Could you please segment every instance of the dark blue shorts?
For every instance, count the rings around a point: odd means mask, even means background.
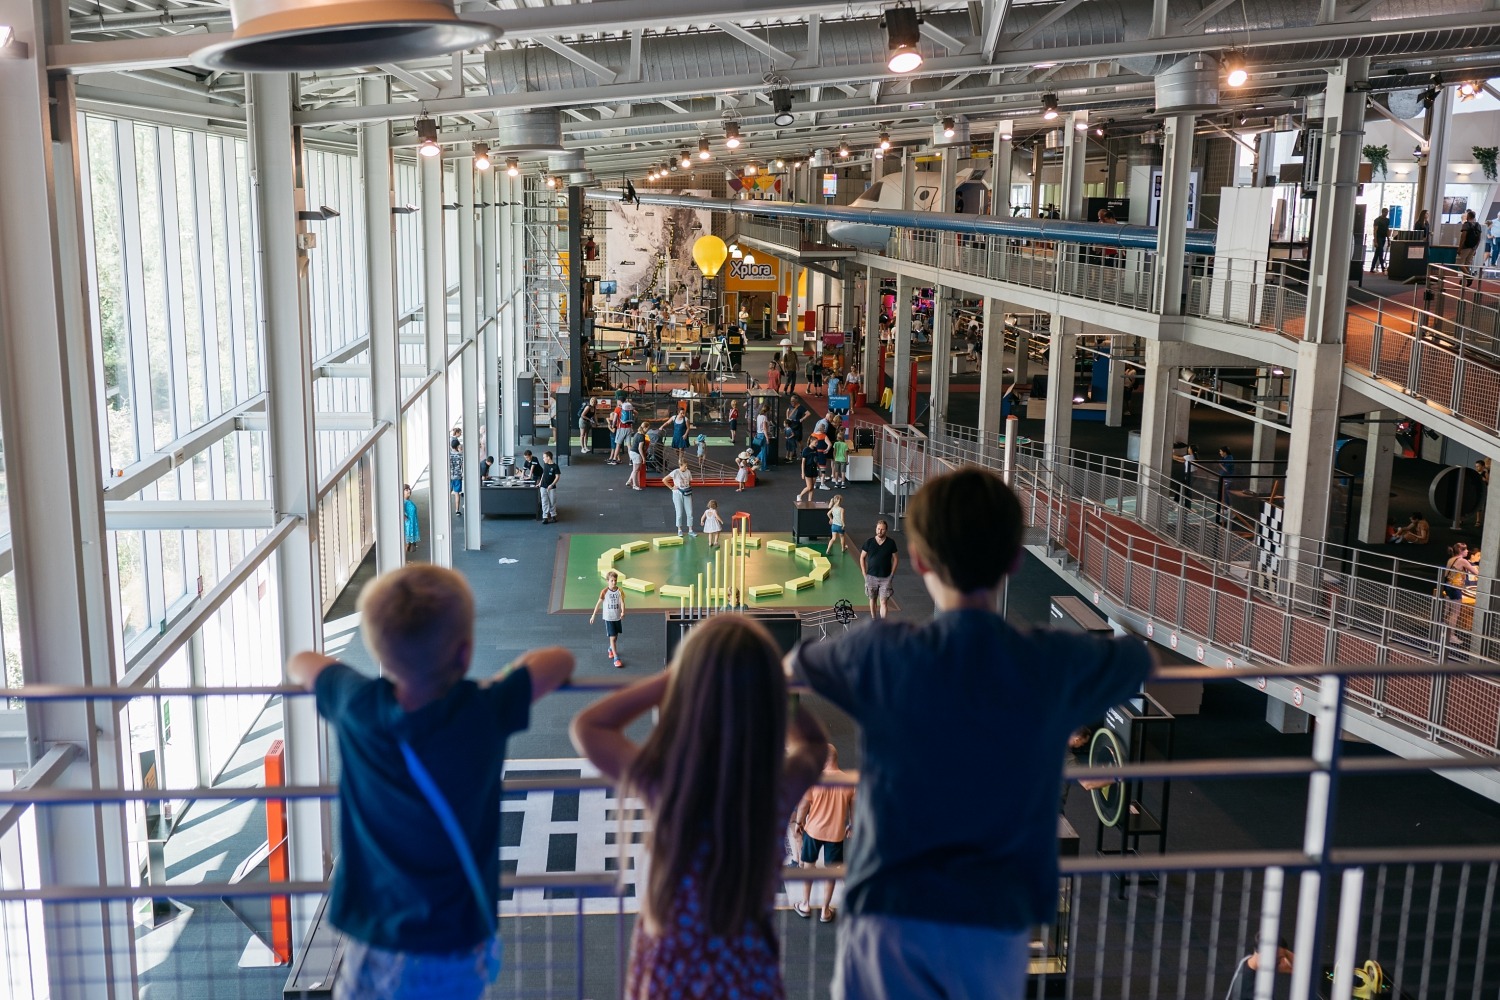
[[[607,637],[613,637],[621,635],[623,631],[623,620],[611,620],[605,619],[604,622]]]
[[[802,837],[802,848],[801,861],[807,864],[817,864],[820,848],[823,855],[823,864],[828,867],[842,863],[844,842],[829,842],[821,841],[804,833]]]

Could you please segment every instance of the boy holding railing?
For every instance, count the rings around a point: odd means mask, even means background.
[[[384,574],[365,586],[358,602],[365,642],[385,673],[372,678],[317,652],[297,652],[286,664],[289,679],[315,693],[318,711],[336,731],[342,766],[339,791],[340,845],[329,903],[330,922],[350,939],[333,995],[340,1000],[475,1000],[499,972],[500,947],[496,932],[499,884],[499,804],[507,738],[529,726],[529,706],[567,681],[575,664],[571,653],[559,647],[532,650],[495,675],[477,682],[465,679],[473,650],[474,603],[464,577],[449,569],[419,563]]]
[[[975,466],[927,481],[908,506],[909,557],[933,598],[936,615],[923,624],[882,618],[833,642],[801,645],[788,659],[789,668],[861,725],[862,766],[833,994],[846,1000],[879,997],[923,998],[978,996],[1018,1000],[1023,996],[1032,926],[1056,920],[1058,890],[1056,813],[1065,747],[1071,734],[1140,690],[1153,661],[1144,644],[1135,638],[1100,638],[1046,630],[1020,631],[995,612],[998,587],[1021,561],[1022,513],[1018,500],[997,475]],[[985,762],[983,793],[975,784],[974,762]]]

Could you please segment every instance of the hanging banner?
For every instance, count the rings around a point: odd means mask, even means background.
[[[782,182],[781,178],[769,175],[760,175],[749,177],[742,177],[731,173],[727,178],[729,188],[736,193],[751,192],[761,194],[780,194],[782,189]]]
[[[774,258],[761,259],[757,257],[756,263],[748,265],[741,259],[731,259],[724,270],[726,291],[737,292],[773,291],[777,288],[779,280],[779,261]]]

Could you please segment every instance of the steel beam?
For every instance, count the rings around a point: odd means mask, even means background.
[[[114,682],[112,646],[116,623],[107,583],[115,573],[103,523],[99,402],[96,396],[94,338],[88,305],[80,188],[83,137],[71,79],[53,79],[32,59],[0,59],[0,287],[0,431],[4,439],[22,678],[25,683],[108,685]],[[127,904],[52,907],[21,920],[40,953],[53,1000],[125,1000],[136,996],[133,929]],[[37,842],[46,846],[35,879],[40,888],[74,885],[91,887],[131,882],[124,810],[102,805],[94,809],[44,810],[35,816]],[[84,749],[54,780],[68,787],[96,789],[123,785],[120,763],[126,749],[114,710],[87,702],[26,707],[34,758],[48,745],[71,744]],[[0,0],[0,19],[33,54],[45,51],[48,38],[65,38],[67,6],[23,0]],[[60,471],[69,483],[58,489]]]
[[[209,500],[205,501],[107,500],[104,505],[107,530],[111,531],[128,530],[160,531],[177,529],[196,530],[246,529],[265,529],[277,524],[278,517],[269,501]]]
[[[271,500],[278,513],[298,519],[278,551],[275,586],[282,651],[321,650],[323,639],[316,456],[314,447],[315,411],[306,270],[298,240],[306,225],[298,220],[301,149],[294,139],[292,121],[294,77],[288,74],[251,74],[246,81],[250,111],[249,156],[253,210],[259,242],[256,273],[264,334]],[[327,807],[314,801],[289,804],[290,877],[295,880],[316,880],[328,877],[331,846]],[[318,783],[325,775],[320,723],[310,699],[288,699],[283,706],[288,784]],[[313,907],[305,901],[293,907],[294,936],[301,941],[313,918]]]

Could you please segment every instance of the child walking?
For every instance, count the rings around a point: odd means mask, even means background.
[[[531,650],[495,674],[478,681],[466,679],[474,649],[472,592],[460,574],[434,565],[410,565],[379,576],[364,587],[358,601],[364,641],[385,673],[370,677],[318,652],[298,652],[286,662],[287,678],[315,694],[317,710],[335,732],[341,761],[339,845],[328,907],[329,921],[348,938],[333,995],[341,1000],[389,1000],[428,995],[431,983],[441,983],[444,1000],[477,1000],[499,972],[501,949],[496,933],[499,887],[499,806],[508,737],[529,727],[531,705],[569,680],[575,663],[571,652],[559,647]]]
[[[829,554],[836,541],[843,552],[847,553],[851,550],[846,537],[845,520],[846,512],[842,505],[842,497],[836,495],[831,498],[827,514],[830,525],[830,539],[825,549],[825,556]]]
[[[849,445],[847,438],[847,429],[841,429],[835,434],[832,445],[832,472],[833,486],[840,489],[847,488],[847,481],[846,476],[848,463]]]
[[[592,625],[602,608],[603,617],[608,643],[607,655],[616,668],[623,668],[623,663],[617,651],[617,638],[622,634],[625,603],[622,591],[619,586],[619,573],[611,569],[606,576],[606,586],[601,592],[589,620]]]
[[[706,459],[706,434],[701,432],[696,435],[695,441],[696,449],[696,454],[700,468],[700,473],[702,475]]]
[[[709,547],[717,547],[719,536],[723,528],[722,520],[716,500],[709,500],[700,520],[709,543]]]
[[[736,457],[736,480],[737,484],[736,492],[741,492],[745,490],[749,473],[756,460],[754,454],[747,448]]]
[[[772,907],[784,851],[783,835],[792,810],[819,776],[828,751],[823,728],[801,703],[791,710],[780,653],[764,627],[740,614],[723,614],[695,626],[684,639],[666,671],[614,693],[581,712],[570,726],[573,743],[603,774],[643,801],[650,820],[648,880],[639,892],[642,907],[633,932],[624,997],[686,996],[784,996]],[[660,717],[643,744],[635,743],[626,730],[636,720],[659,706]]]

